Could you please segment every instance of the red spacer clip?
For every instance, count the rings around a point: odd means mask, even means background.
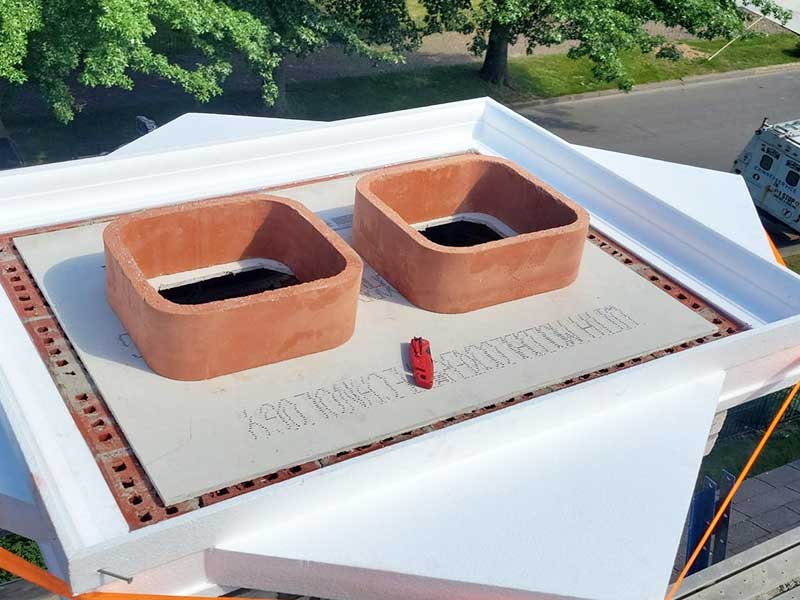
[[[430,349],[430,342],[424,338],[418,337],[414,337],[411,341],[409,349],[409,355],[415,382],[417,386],[429,389],[433,387],[433,362]]]

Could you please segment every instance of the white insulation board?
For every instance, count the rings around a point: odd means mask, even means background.
[[[396,485],[374,485],[315,511],[239,539],[226,540],[208,555],[208,569],[215,582],[312,596],[390,600],[513,600],[664,600],[708,432],[725,372],[710,372],[701,378],[678,381],[676,385],[645,392],[630,385],[607,410],[496,448],[489,444],[481,455],[406,478]],[[457,587],[460,582],[495,586],[494,590]],[[524,596],[508,590],[528,590]]]
[[[574,376],[714,332],[714,326],[587,241],[578,281],[564,289],[460,315],[435,314],[412,306],[369,267],[365,269],[355,334],[350,341],[336,349],[201,382],[181,382],[157,376],[145,364],[127,333],[106,302],[102,234],[104,222],[17,238],[16,245],[166,505],[213,490],[386,437]],[[276,192],[300,200],[323,215],[345,239],[349,239],[347,206],[352,204],[354,177],[349,177]],[[427,392],[413,386],[404,366],[406,344],[416,335],[430,339],[436,368],[434,388]]]

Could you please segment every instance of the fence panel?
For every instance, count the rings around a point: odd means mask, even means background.
[[[745,433],[764,431],[769,424],[788,393],[790,389],[786,389],[762,397],[740,405],[729,410],[724,424],[717,439],[724,439]],[[782,422],[789,422],[800,419],[800,394],[787,410]]]

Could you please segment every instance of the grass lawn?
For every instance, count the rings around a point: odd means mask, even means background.
[[[606,89],[614,86],[593,76],[591,63],[588,59],[572,60],[563,55],[548,55],[540,57],[523,57],[510,60],[511,89],[491,85],[477,77],[478,64],[472,63],[457,66],[435,67],[413,71],[296,84],[289,88],[289,98],[294,118],[330,120],[484,96],[490,96],[507,103]],[[656,58],[651,54],[627,52],[624,61],[633,79],[639,84],[682,78],[688,76],[800,61],[797,36],[781,34],[755,37],[738,41],[711,62],[702,57],[672,61]],[[711,54],[724,44],[720,41],[686,41],[686,45],[696,51]]]
[[[512,58],[510,65],[513,88],[503,88],[487,84],[476,75],[480,65],[474,62],[455,66],[438,66],[409,71],[288,84],[289,117],[319,120],[332,120],[490,95],[506,103],[605,89],[614,86],[593,77],[589,60],[571,60],[562,55]],[[128,93],[100,90],[81,91],[87,105],[69,126],[60,125],[43,109],[34,110],[30,108],[37,101],[30,94],[3,118],[28,164],[63,160],[110,151],[136,137],[134,117],[142,113],[162,124],[186,112],[209,112],[263,116],[269,113],[261,101],[258,89],[234,89],[207,104],[199,104],[189,96],[152,80],[139,79],[135,91]],[[740,39],[711,62],[702,57],[686,58],[674,62],[631,51],[625,55],[625,63],[638,84],[759,66],[799,62],[798,36],[783,34]],[[712,53],[724,42],[686,41],[689,47],[697,52]]]
[[[800,255],[796,255],[788,257],[784,257],[787,267],[796,272],[800,274]]]
[[[719,483],[722,468],[735,475],[739,474],[755,448],[763,433],[754,433],[734,437],[718,441],[710,454],[704,458],[700,473],[701,477],[707,475]],[[794,422],[779,425],[766,445],[750,473],[750,477],[779,467],[794,461],[800,458],[800,423]]]

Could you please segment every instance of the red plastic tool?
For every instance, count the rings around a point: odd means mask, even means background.
[[[424,338],[418,337],[414,337],[411,341],[409,349],[409,355],[415,382],[417,386],[429,389],[433,387],[433,362],[430,349],[430,342]]]

